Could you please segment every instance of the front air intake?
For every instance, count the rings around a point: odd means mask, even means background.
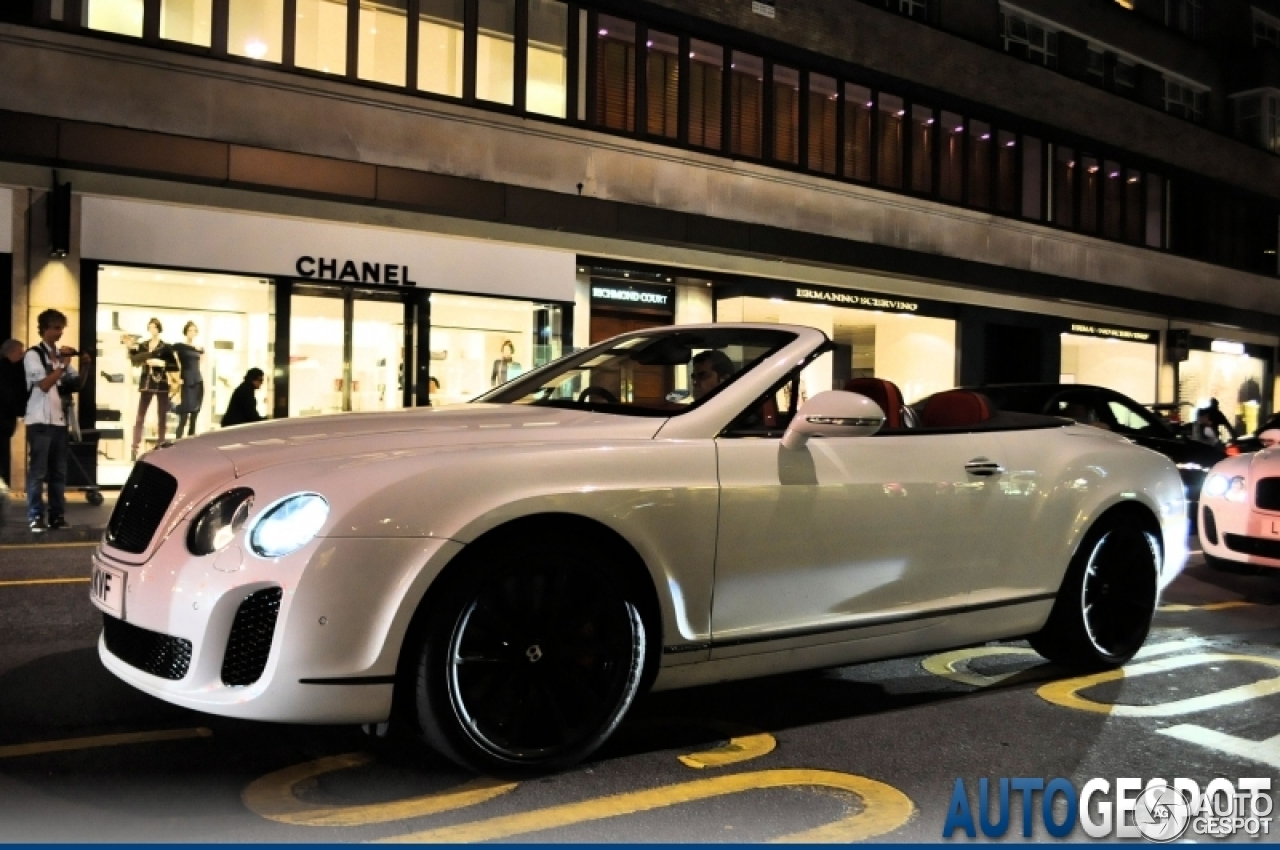
[[[229,686],[241,686],[253,684],[261,677],[268,659],[282,596],[282,589],[277,587],[258,591],[251,594],[242,601],[235,615],[221,673],[222,682]]]
[[[192,643],[188,640],[144,629],[104,614],[104,639],[106,648],[110,653],[131,666],[157,677],[172,680],[180,680],[186,676],[192,656]]]
[[[1202,523],[1205,535],[1210,544],[1214,545],[1218,545],[1219,539],[1215,516],[1211,508],[1206,505],[1202,507],[1203,513],[1203,521]]]

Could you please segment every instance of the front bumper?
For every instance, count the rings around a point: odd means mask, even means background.
[[[1265,515],[1253,510],[1245,503],[1231,503],[1220,498],[1202,502],[1199,509],[1200,515],[1199,533],[1202,550],[1206,556],[1223,561],[1260,568],[1280,570],[1280,516]]]

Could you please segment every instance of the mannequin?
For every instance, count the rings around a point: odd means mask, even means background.
[[[134,427],[130,459],[136,460],[141,442],[147,410],[154,397],[158,415],[158,443],[166,442],[167,416],[170,407],[167,371],[175,371],[179,368],[172,347],[161,339],[162,325],[159,319],[154,317],[149,320],[147,327],[149,338],[130,349],[130,359],[133,364],[142,367],[139,379],[139,403]]]
[[[182,383],[180,402],[174,409],[180,416],[175,437],[179,439],[183,437],[185,426],[188,436],[195,436],[196,418],[202,407],[204,392],[203,376],[201,370],[201,360],[204,348],[195,344],[200,330],[193,321],[188,321],[183,327],[184,341],[173,345],[181,369]]]
[[[508,339],[503,341],[500,349],[501,357],[494,361],[491,376],[491,386],[499,386],[516,377],[523,372],[523,367],[514,360],[515,349],[512,341]]]

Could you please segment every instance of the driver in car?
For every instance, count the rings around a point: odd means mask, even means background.
[[[700,399],[731,376],[736,371],[732,361],[723,351],[712,349],[700,353],[692,359],[690,369],[691,394],[694,402]]]

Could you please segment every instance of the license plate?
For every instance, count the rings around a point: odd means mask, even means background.
[[[118,618],[123,619],[123,613],[126,575],[123,571],[95,562],[91,580],[91,598],[97,606]]]

